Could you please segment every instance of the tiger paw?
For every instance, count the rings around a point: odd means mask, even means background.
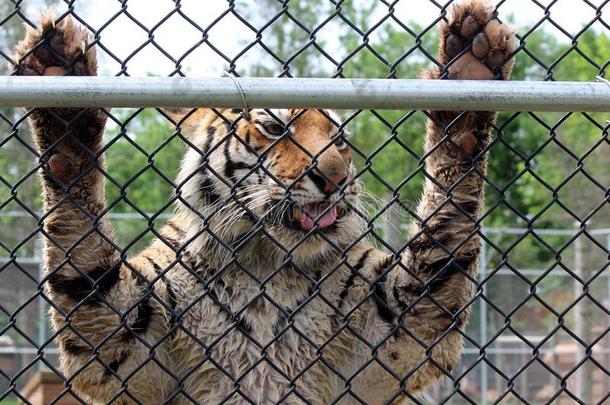
[[[66,17],[57,22],[49,12],[42,15],[40,26],[35,29],[28,29],[25,37],[16,47],[14,58],[16,65],[13,73],[18,76],[95,76],[97,72],[96,50],[88,44],[88,31],[74,23],[71,17]],[[102,109],[54,108],[38,108],[31,111],[29,116],[38,150],[45,151],[53,144],[55,148],[74,156],[98,149],[101,143],[103,131],[107,117]]]
[[[17,45],[15,57],[17,64],[15,74],[21,76],[93,76],[97,74],[97,66],[95,48],[88,45],[88,31],[74,23],[71,17],[67,17],[57,22],[49,12],[42,16],[40,26],[36,29],[28,29],[25,39]]]
[[[464,80],[492,80],[496,79],[507,80],[510,75],[513,64],[512,54],[514,50],[515,37],[513,28],[500,22],[495,18],[493,6],[485,0],[465,0],[452,7],[448,17],[448,21],[441,23],[439,62],[444,65],[449,79]],[[436,74],[437,78],[442,78],[443,71],[439,68]]]

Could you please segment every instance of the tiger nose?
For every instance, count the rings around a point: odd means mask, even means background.
[[[332,194],[341,186],[346,182],[348,175],[348,168],[344,161],[335,161],[333,162],[318,162],[317,169],[308,172],[309,177],[322,192],[326,194]]]

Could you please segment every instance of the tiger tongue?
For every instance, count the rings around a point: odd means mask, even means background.
[[[302,209],[302,215],[300,215],[299,222],[300,228],[304,231],[310,231],[316,227],[316,220],[317,222],[317,227],[320,229],[328,227],[334,224],[337,218],[337,209],[333,206],[331,209],[329,203],[310,203],[304,205]]]

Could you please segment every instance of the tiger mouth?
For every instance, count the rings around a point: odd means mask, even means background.
[[[346,216],[348,212],[347,206],[332,203],[325,200],[304,204],[299,204],[293,203],[290,209],[285,210],[282,216],[281,221],[284,226],[291,229],[305,232],[309,232],[313,230],[324,231],[332,230],[342,218]]]
[[[308,232],[316,228],[321,229],[329,228],[336,223],[338,216],[338,210],[336,206],[329,203],[329,202],[324,201],[322,202],[305,204],[301,207],[293,207],[293,211],[294,221],[302,231]]]

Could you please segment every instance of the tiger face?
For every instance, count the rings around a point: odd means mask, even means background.
[[[242,117],[239,110],[228,110],[221,111],[197,110],[180,119],[180,126],[188,137],[190,145],[183,161],[178,179],[181,207],[225,241],[232,241],[254,230],[277,241],[289,249],[301,244],[309,253],[313,249],[338,248],[332,244],[347,245],[362,227],[356,207],[362,187],[354,178],[355,171],[352,162],[352,153],[347,141],[348,133],[344,130],[337,114],[327,110],[276,109],[272,110],[257,109],[250,111],[249,117]]]

